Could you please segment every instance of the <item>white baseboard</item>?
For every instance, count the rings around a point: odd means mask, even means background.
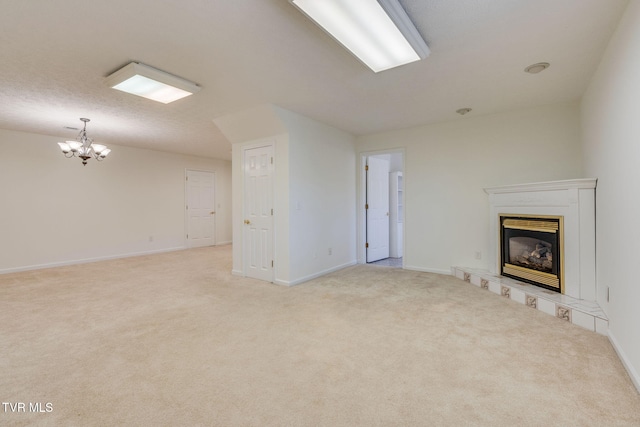
[[[0,269],[0,274],[4,274],[51,268],[65,266],[81,264],[101,261],[125,258],[169,252],[188,249],[184,247],[176,247],[156,250],[137,252],[122,254],[96,257],[49,263],[25,266],[5,269]]]
[[[220,246],[232,244],[232,241],[224,241],[220,242],[216,242],[215,246]]]
[[[294,286],[325,275],[342,269],[348,267],[355,265],[358,263],[354,260],[347,263],[324,270],[317,273],[312,274],[296,280],[291,281],[287,281],[276,279],[274,281],[275,284],[287,286]]]
[[[404,269],[408,270],[424,272],[439,274],[448,275],[452,275],[452,271],[450,270],[435,269],[419,267],[416,266],[404,265]]]
[[[244,274],[242,270],[232,270],[231,273],[232,275],[237,276],[244,276]]]
[[[608,333],[608,337],[613,347],[626,370],[638,392],[640,393],[640,376],[633,365],[631,363],[625,353],[619,345],[618,342],[609,329]]]

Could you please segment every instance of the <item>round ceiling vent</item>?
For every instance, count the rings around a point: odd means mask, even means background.
[[[546,69],[550,66],[550,64],[546,62],[543,62],[539,63],[533,64],[525,68],[525,72],[533,74],[536,74]]]

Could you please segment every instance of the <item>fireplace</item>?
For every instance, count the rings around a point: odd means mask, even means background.
[[[515,214],[503,214],[499,215],[500,223],[500,236],[501,274],[525,282],[564,294],[563,261],[564,243],[563,239],[564,227],[562,216],[538,216]]]
[[[595,197],[597,179],[574,179],[576,180],[553,181],[485,188],[485,192],[489,195],[489,240],[488,263],[490,274],[502,275],[502,237],[500,216],[508,216],[528,220],[532,218],[547,219],[557,217],[562,217],[562,229],[560,240],[559,264],[560,272],[559,278],[561,294],[574,298],[594,302],[606,301],[606,286],[597,287],[595,269]],[[518,277],[517,281],[526,282],[522,278]],[[559,220],[558,229],[561,229]]]

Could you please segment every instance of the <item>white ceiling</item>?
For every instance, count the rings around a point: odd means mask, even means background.
[[[544,104],[579,101],[625,8],[628,0],[400,0],[432,51],[426,60],[376,74],[370,71],[285,0],[22,0],[0,0],[0,128],[52,135],[71,140],[78,134],[64,126],[81,127],[80,117],[89,117],[88,134],[99,142],[230,159],[230,144],[215,126],[214,118],[271,103],[359,135]],[[134,59],[200,84],[202,91],[167,106],[108,88],[104,82],[106,76]],[[552,63],[549,69],[535,76],[522,72],[527,65],[544,61]],[[454,112],[461,107],[473,108],[472,114],[462,117]]]

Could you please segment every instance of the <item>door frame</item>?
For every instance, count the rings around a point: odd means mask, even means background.
[[[189,249],[189,241],[187,236],[189,229],[189,222],[188,211],[187,209],[189,192],[187,179],[189,171],[194,172],[204,172],[213,174],[214,186],[213,202],[215,211],[217,212],[217,203],[216,199],[217,189],[217,176],[215,171],[198,169],[185,168],[184,175],[184,201],[183,205],[184,215],[184,247]],[[213,246],[217,246],[217,216],[214,216],[213,231]]]
[[[405,197],[404,202],[405,208],[403,211],[403,224],[405,224],[403,228],[403,258],[407,255],[405,242],[406,230],[406,221],[404,221],[404,217],[406,210],[406,185],[407,179],[405,158],[406,158],[405,148],[390,149],[374,151],[363,151],[358,153],[357,160],[357,169],[356,222],[356,255],[358,264],[366,264],[366,250],[365,246],[366,242],[366,213],[365,209],[366,197],[366,173],[365,168],[367,157],[388,154],[401,154],[402,160],[403,182],[405,183],[404,194]]]

